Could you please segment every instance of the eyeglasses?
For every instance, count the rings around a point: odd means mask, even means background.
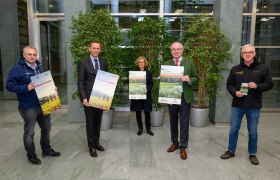
[[[248,54],[250,55],[256,52],[252,51],[249,51],[245,52],[245,51],[240,53],[243,55]]]
[[[176,48],[171,48],[171,51],[181,51],[182,49],[183,48],[178,48],[174,49]]]
[[[29,53],[26,55],[30,56],[34,56],[34,57],[38,55],[36,54],[29,54]]]

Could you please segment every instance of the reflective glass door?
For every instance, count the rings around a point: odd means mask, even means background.
[[[65,53],[64,30],[64,21],[40,21],[40,45],[41,49],[40,58],[43,66],[45,70],[50,70],[52,74],[55,83],[58,88],[58,92],[61,99],[62,104],[67,104],[67,69]]]

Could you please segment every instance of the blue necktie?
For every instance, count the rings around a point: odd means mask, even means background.
[[[98,64],[97,59],[94,59],[95,65],[95,69],[98,70],[99,70],[99,68]]]

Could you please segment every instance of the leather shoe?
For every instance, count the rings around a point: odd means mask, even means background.
[[[181,159],[185,160],[186,158],[187,160],[187,153],[185,149],[181,149],[180,151],[180,155]]]
[[[173,152],[179,148],[180,147],[176,144],[172,144],[171,147],[170,146],[167,150],[167,152]]]
[[[35,155],[31,156],[28,156],[28,161],[32,164],[38,165],[41,164],[41,160]]]
[[[47,152],[45,151],[42,152],[42,157],[48,157],[46,156],[51,157],[57,157],[61,155],[61,153],[59,152],[53,151],[55,150],[51,149]]]
[[[149,129],[148,128],[147,132],[149,135],[154,136],[154,133]]]
[[[137,133],[138,136],[139,134],[139,137],[142,133],[143,131],[144,130],[140,129],[139,130]]]
[[[89,150],[90,156],[95,157],[97,157],[97,153],[95,148],[90,148]]]
[[[226,151],[223,155],[219,156],[222,158],[220,159],[228,159],[236,156],[235,155],[235,154],[229,151]]]
[[[104,151],[105,149],[99,144],[97,144],[96,148],[95,146],[96,150],[100,151]]]
[[[258,165],[259,163],[258,159],[257,159],[256,155],[251,155],[249,156],[250,162],[254,165]]]

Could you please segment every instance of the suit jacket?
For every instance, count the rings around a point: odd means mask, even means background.
[[[185,57],[183,57],[181,62],[180,66],[184,66],[184,76],[187,75],[190,77],[191,83],[192,84],[188,84],[188,82],[183,82],[183,94],[186,102],[189,103],[193,102],[194,100],[194,95],[193,91],[192,86],[196,85],[198,81],[198,76],[197,71],[196,69],[193,61],[188,59]],[[175,66],[174,60],[172,59],[165,62],[164,65],[168,65]]]
[[[80,61],[78,65],[78,90],[80,94],[80,100],[83,101],[83,99],[89,99],[93,86],[93,85],[95,81],[97,70],[95,70],[91,60],[89,55],[89,57],[81,60]],[[100,70],[107,71],[107,65],[104,59],[100,57],[98,57],[99,60]]]

